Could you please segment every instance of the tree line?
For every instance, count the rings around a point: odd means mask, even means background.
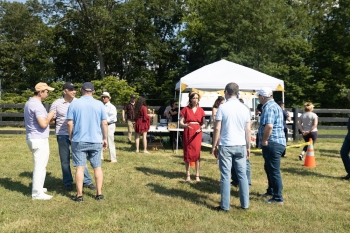
[[[176,0],[30,0],[25,3],[11,2],[0,0],[0,75],[2,87],[2,101],[15,102],[14,96],[23,96],[40,81],[51,83],[94,81],[104,83],[115,83],[120,90],[115,94],[135,92],[149,99],[157,99],[152,105],[163,105],[162,99],[174,98],[174,87],[181,77],[205,65],[224,59],[246,66],[285,81],[285,101],[287,107],[300,106],[306,101],[312,101],[316,107],[329,108],[344,108],[348,106],[346,98],[350,82],[350,26],[350,0]],[[127,97],[117,98],[115,104],[122,105]],[[112,87],[104,84],[101,88],[109,91]]]

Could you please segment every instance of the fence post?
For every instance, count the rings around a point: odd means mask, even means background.
[[[292,108],[293,114],[293,120],[292,118],[293,122],[293,139],[294,141],[298,141],[299,139],[298,124],[298,120],[299,120],[298,116],[299,110],[298,108]]]

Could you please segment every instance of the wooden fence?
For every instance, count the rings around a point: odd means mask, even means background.
[[[314,111],[319,117],[319,123],[317,128],[320,130],[333,130],[344,131],[344,133],[338,134],[319,134],[318,138],[342,138],[346,135],[347,131],[347,123],[350,110],[346,109],[315,109]],[[7,126],[24,127],[24,113],[23,115],[24,104],[0,104],[0,126]],[[292,137],[295,141],[302,137],[298,132],[297,124],[298,118],[293,117],[294,124],[288,126],[292,131]],[[15,129],[7,130],[0,128],[0,134],[24,134],[26,130],[13,130]],[[291,109],[286,109],[292,112],[294,116],[297,116],[304,111],[295,107]],[[116,106],[117,110],[117,117],[119,122],[122,117],[121,115],[123,106]],[[126,123],[116,123],[116,127],[127,127]],[[148,106],[149,109],[153,109],[157,112],[160,106]],[[17,113],[9,112],[14,109],[20,110],[21,113]],[[45,108],[49,110],[50,106],[49,104],[44,104]]]

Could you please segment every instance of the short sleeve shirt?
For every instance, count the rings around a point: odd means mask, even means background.
[[[107,119],[105,108],[102,102],[96,100],[90,96],[82,96],[81,98],[76,100],[71,103],[68,109],[66,118],[69,120],[73,120],[72,142],[83,142],[98,143],[102,143],[102,136],[101,125],[102,121]]]
[[[47,112],[41,101],[31,97],[26,103],[24,109],[24,116],[26,131],[26,135],[27,139],[44,139],[49,137],[49,125],[45,128],[41,128],[37,120],[37,118],[47,118]]]
[[[272,141],[280,144],[286,146],[286,141],[284,133],[283,119],[283,115],[281,107],[272,99],[267,102],[263,105],[263,110],[261,115],[259,129],[258,128],[259,140],[259,147],[260,149],[262,145],[262,141],[264,130],[264,128],[266,124],[272,124],[273,126],[272,132],[269,138],[268,137],[268,141]]]
[[[135,116],[134,118],[134,114],[135,104],[132,104],[131,102],[127,102],[129,103],[125,104],[123,110],[126,111],[127,117],[127,119],[132,120],[134,120]]]

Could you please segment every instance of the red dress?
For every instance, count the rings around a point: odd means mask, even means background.
[[[184,161],[187,162],[195,162],[200,159],[200,155],[202,138],[202,132],[198,133],[196,133],[196,131],[201,128],[200,127],[203,123],[203,117],[205,117],[205,113],[203,109],[199,107],[197,109],[195,113],[193,111],[190,107],[187,106],[181,110],[180,114],[184,119],[184,123],[186,124],[190,122],[197,122],[200,124],[191,124],[189,125],[193,128],[192,129],[188,128],[184,128],[183,139]]]
[[[142,106],[140,112],[139,118],[135,121],[135,132],[138,133],[148,132],[148,131],[150,127],[150,116],[148,116],[147,109],[147,107],[146,106]]]

